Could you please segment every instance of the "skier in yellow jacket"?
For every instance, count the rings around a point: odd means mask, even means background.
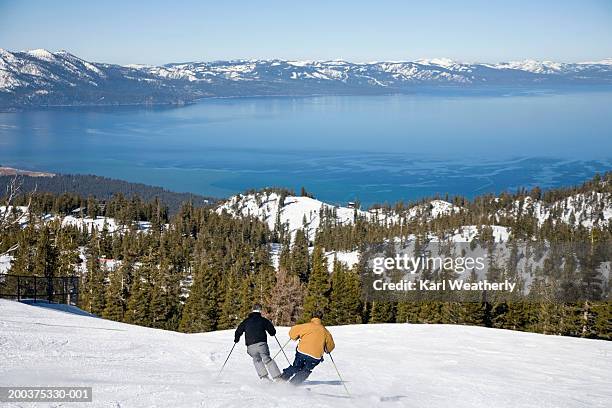
[[[308,378],[315,366],[322,362],[324,352],[330,353],[336,347],[332,336],[328,330],[321,324],[321,315],[317,315],[308,323],[296,325],[290,329],[289,336],[292,340],[300,340],[296,350],[296,355],[293,364],[286,368],[280,378],[281,379],[295,385],[300,384]]]

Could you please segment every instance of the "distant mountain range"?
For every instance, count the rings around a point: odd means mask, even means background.
[[[412,62],[389,62],[354,63],[343,61],[236,60],[228,61],[172,63],[161,66],[141,65],[120,65],[89,62],[66,51],[52,52],[41,49],[13,53],[0,48],[0,108],[21,108],[47,106],[181,104],[208,97],[282,96],[296,96],[338,94],[382,94],[445,91],[537,90],[582,86],[594,87],[612,85],[612,58],[596,62],[564,63],[531,60],[493,64],[481,63],[464,63],[446,59],[419,60]]]

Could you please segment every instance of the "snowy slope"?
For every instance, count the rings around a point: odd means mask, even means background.
[[[94,407],[283,407],[451,407],[455,408],[502,407],[609,407],[612,403],[609,375],[612,370],[612,342],[589,340],[462,326],[440,325],[371,325],[330,327],[338,345],[333,357],[346,381],[353,398],[347,399],[329,359],[316,368],[309,381],[311,391],[286,385],[262,384],[257,378],[242,342],[236,348],[221,379],[216,382],[215,377],[232,344],[232,333],[228,331],[190,335],[145,328],[0,300],[0,342],[3,352],[0,367],[0,386],[50,385],[57,386],[92,386]],[[281,328],[278,334],[282,342],[286,337],[287,329]],[[282,356],[278,360],[280,367],[287,366]],[[274,354],[279,347],[272,344],[271,350]],[[44,404],[18,406],[52,406]]]

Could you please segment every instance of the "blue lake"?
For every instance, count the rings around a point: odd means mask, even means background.
[[[94,174],[157,185],[176,191],[186,191],[221,197],[252,188],[282,186],[297,189],[304,186],[318,198],[337,203],[357,199],[367,205],[377,202],[408,200],[445,193],[469,196],[538,185],[548,187],[577,184],[599,172],[612,170],[612,92],[589,92],[519,96],[368,96],[284,98],[212,99],[180,108],[62,108],[13,113],[0,113],[0,165],[65,173]]]

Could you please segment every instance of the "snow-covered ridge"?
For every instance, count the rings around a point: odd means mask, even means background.
[[[322,213],[326,212],[330,214],[336,224],[349,225],[359,218],[388,225],[418,220],[427,221],[446,215],[459,212],[461,208],[442,200],[433,200],[426,203],[413,206],[404,214],[400,215],[392,210],[374,209],[366,211],[360,209],[326,203],[313,198],[287,195],[283,196],[277,192],[264,191],[246,194],[238,194],[223,202],[215,209],[219,213],[226,212],[232,216],[249,217],[254,217],[266,223],[271,231],[284,226],[293,236],[298,229],[306,231],[310,240],[314,240],[321,221]]]
[[[356,63],[339,60],[317,61],[302,61],[275,59],[172,63],[160,66],[133,64],[124,66],[86,61],[66,51],[52,52],[44,49],[16,52],[0,49],[0,105],[72,104],[131,103],[153,103],[157,97],[162,102],[175,101],[187,101],[209,96],[292,95],[336,93],[340,89],[348,92],[368,89],[380,92],[405,92],[417,86],[453,86],[461,88],[472,86],[549,86],[575,84],[612,85],[612,58],[596,62],[568,63],[530,60],[492,64],[459,62],[446,58],[424,59],[413,61],[387,61]],[[90,100],[81,100],[86,94],[74,94],[77,89],[87,89]]]
[[[218,213],[224,212],[237,217],[254,217],[266,223],[271,231],[284,226],[293,236],[298,229],[304,229],[308,234],[310,240],[314,240],[320,225],[322,211],[330,214],[337,224],[351,224],[358,218],[387,225],[407,224],[413,222],[428,222],[438,218],[455,214],[468,210],[443,200],[433,200],[413,206],[399,213],[392,209],[384,208],[375,208],[367,211],[326,203],[309,197],[283,196],[276,192],[265,191],[252,193],[235,195],[215,208]],[[510,209],[501,209],[490,213],[493,227],[504,218],[516,218],[520,215],[534,218],[540,227],[547,221],[554,223],[562,222],[574,227],[581,226],[588,228],[606,227],[612,218],[612,193],[590,192],[575,194],[550,204],[528,197],[514,202]],[[466,235],[463,231],[457,231],[457,242],[469,242],[474,236],[473,231]],[[499,231],[494,229],[494,235],[499,235],[499,241],[506,241],[509,234],[509,230]]]
[[[357,216],[364,217],[369,214],[361,210],[345,207],[336,206],[308,197],[284,196],[276,192],[259,192],[255,193],[235,195],[218,206],[216,210],[219,213],[226,212],[233,216],[248,217],[252,216],[266,223],[271,231],[281,227],[286,227],[293,237],[298,229],[306,230],[310,239],[314,239],[320,224],[322,210],[329,210],[334,212],[336,221],[342,224],[352,224]]]
[[[529,197],[514,202],[511,209],[507,210],[499,210],[495,216],[498,221],[501,217],[531,216],[537,219],[539,227],[549,220],[553,223],[562,222],[575,227],[582,226],[586,228],[601,227],[606,227],[609,223],[612,216],[612,194],[608,193],[594,192],[576,194],[555,202],[551,204],[547,204],[539,200],[535,200]]]
[[[95,86],[97,80],[106,79],[106,74],[95,65],[62,50],[54,53],[43,49],[38,49],[15,53],[0,49],[0,91],[8,91],[20,87],[34,87],[41,88],[52,84],[59,85],[75,86],[78,82],[83,81]]]
[[[308,80],[341,82],[349,84],[368,83],[374,86],[396,86],[403,83],[419,84],[424,83],[484,84],[500,80],[500,75],[507,75],[511,82],[540,80],[547,76],[565,76],[575,74],[588,75],[590,70],[599,75],[608,71],[606,82],[610,83],[610,65],[606,61],[587,63],[565,63],[528,60],[493,64],[460,62],[445,58],[410,61],[385,61],[366,63],[354,63],[340,60],[322,61],[250,60],[181,63],[148,68],[150,72],[166,77],[187,79],[191,81],[206,80],[213,78],[221,78],[235,81],[274,80]]]

